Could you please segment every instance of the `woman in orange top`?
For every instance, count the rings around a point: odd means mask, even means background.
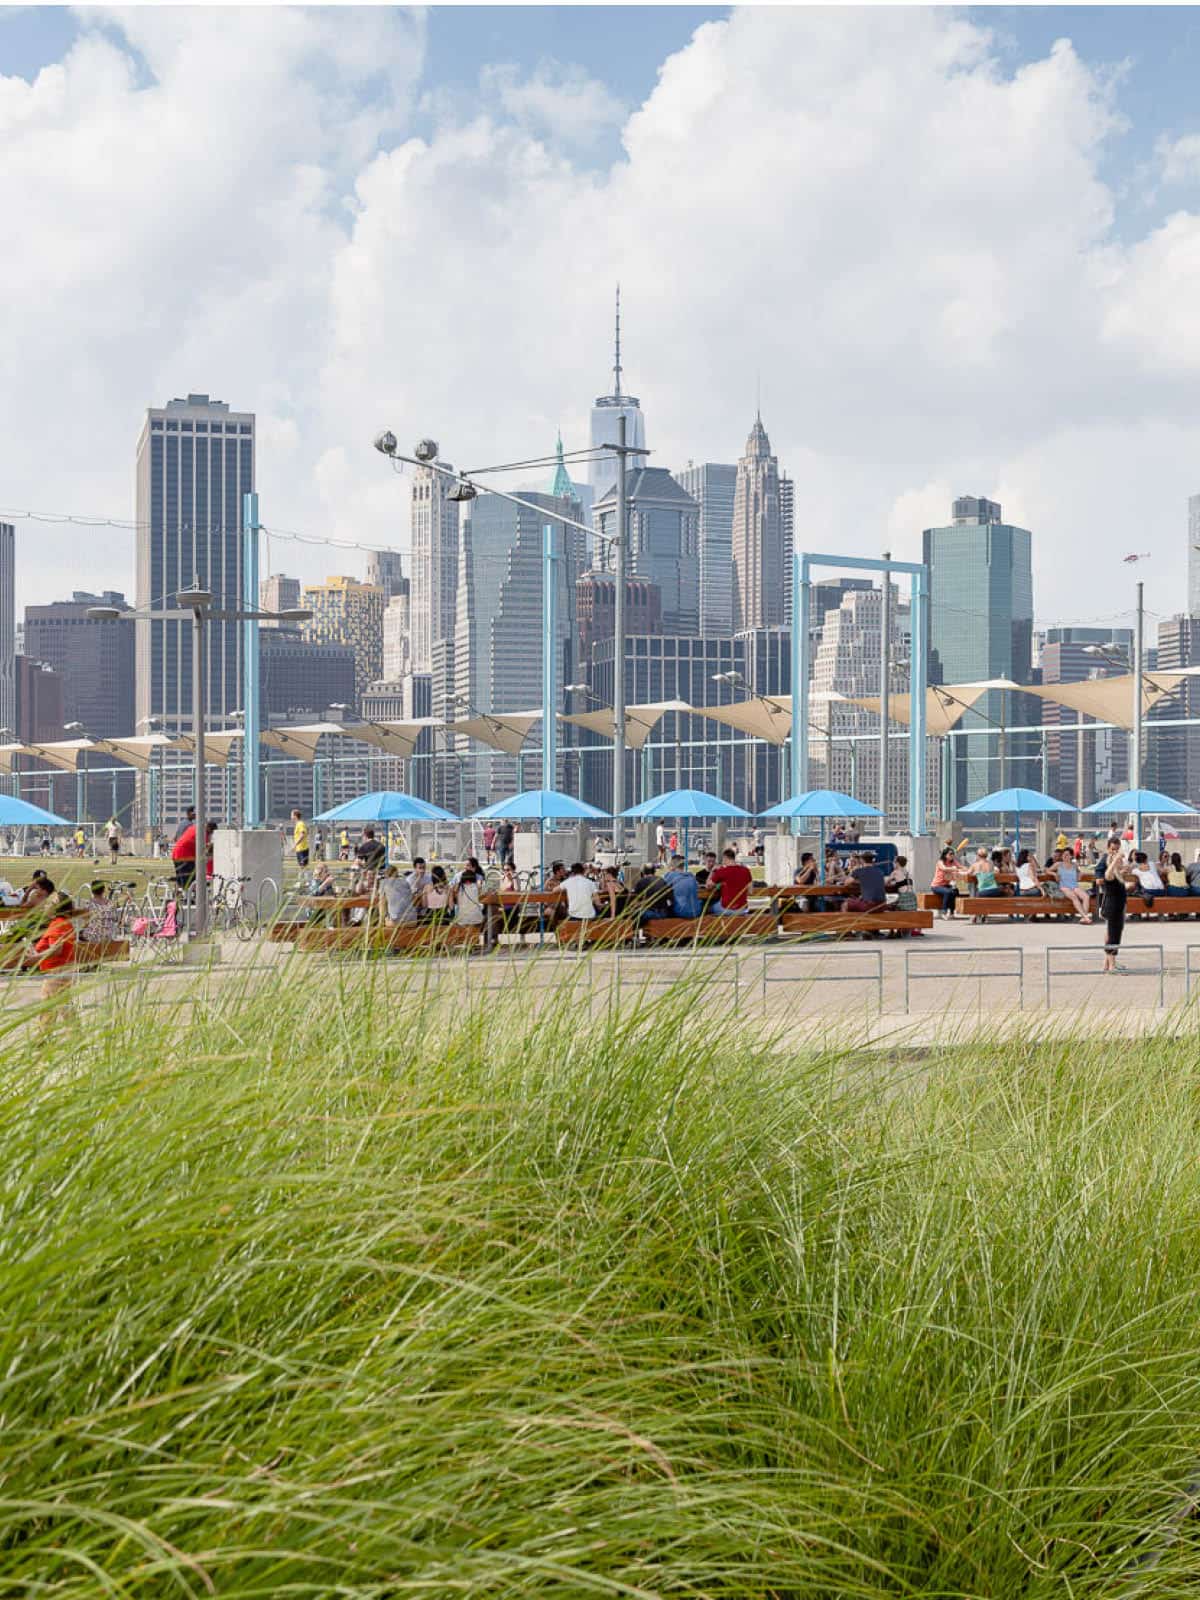
[[[76,949],[74,924],[71,919],[74,905],[68,896],[60,893],[55,898],[52,918],[45,932],[35,943],[34,952],[39,958],[36,964],[43,977],[40,997],[45,1001],[53,999],[70,988],[71,979],[67,974],[75,960]]]

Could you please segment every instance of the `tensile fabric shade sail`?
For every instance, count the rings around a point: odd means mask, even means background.
[[[528,790],[473,813],[475,820],[536,820],[540,821],[607,818],[608,813],[567,794],[550,789]]]
[[[70,822],[61,816],[15,797],[0,794],[0,826],[71,826]]]
[[[691,789],[676,789],[640,803],[623,811],[622,816],[629,819],[664,818],[694,819],[735,817],[747,818],[749,813],[733,804],[707,792]]]
[[[762,818],[822,818],[871,816],[878,817],[883,814],[879,809],[842,792],[825,789],[816,789],[797,794],[760,813]]]
[[[312,820],[320,822],[455,821],[453,814],[426,800],[399,791],[375,791],[360,796],[322,813]]]

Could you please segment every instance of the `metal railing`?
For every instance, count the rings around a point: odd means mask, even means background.
[[[906,948],[904,952],[904,1008],[906,1013],[911,1011],[911,987],[913,983],[930,980],[979,981],[979,1002],[982,1006],[982,985],[984,981],[1016,979],[1018,987],[1018,1009],[1024,1009],[1024,948],[1020,946],[989,946],[978,950],[953,951],[936,949],[931,950]],[[978,967],[978,961],[989,961],[996,956],[1010,956],[1014,958],[1015,965],[1000,967]],[[912,963],[935,959],[940,965],[932,970],[914,970]],[[967,968],[946,967],[943,963],[956,961],[967,963]]]
[[[1100,976],[1101,970],[1094,950],[1089,966],[1056,967],[1051,959],[1056,955],[1072,955],[1078,961],[1081,951],[1079,946],[1051,946],[1044,949],[1044,967],[1045,1003],[1049,1007],[1052,1000],[1052,983],[1054,979],[1069,977],[1089,977],[1094,979]],[[1158,977],[1158,1008],[1165,1006],[1165,976],[1164,947],[1160,944],[1122,944],[1118,953],[1118,963],[1122,957],[1141,952],[1152,952],[1157,959],[1153,964],[1146,967],[1126,967],[1122,970],[1128,975],[1142,977]],[[1119,990],[1114,996],[1114,1000],[1119,1000]]]
[[[763,951],[761,957],[761,986],[763,1005],[768,1001],[768,985],[789,984],[810,985],[817,982],[871,984],[875,986],[877,1013],[883,1015],[883,951],[876,949],[815,949],[806,954],[796,947],[785,951]],[[830,960],[842,965],[857,961],[873,965],[874,970],[866,972],[794,972],[778,976],[772,969],[785,962],[799,962],[811,966],[822,966]]]

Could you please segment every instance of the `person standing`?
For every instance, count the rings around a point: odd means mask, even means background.
[[[292,827],[292,842],[297,864],[302,870],[309,865],[310,845],[308,825],[299,809],[293,809],[291,813]]]
[[[512,822],[508,820],[503,820],[497,833],[496,843],[500,858],[501,867],[515,866],[515,830]]]
[[[659,822],[656,826],[656,838],[657,860],[659,864],[665,863],[667,856],[668,835],[665,823]]]
[[[115,817],[111,817],[106,826],[106,835],[110,856],[111,864],[116,867],[121,850],[122,836],[122,830],[120,824]]]
[[[1116,964],[1124,929],[1127,895],[1125,876],[1127,869],[1120,838],[1109,839],[1107,858],[1101,884],[1100,910],[1105,923],[1104,973],[1113,973],[1123,970]]]
[[[482,828],[482,841],[486,864],[491,865],[496,865],[496,851],[497,829],[493,823],[487,821]]]

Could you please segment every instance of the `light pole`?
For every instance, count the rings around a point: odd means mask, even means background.
[[[81,767],[77,758],[76,773],[76,815],[77,827],[85,829],[86,803],[87,753],[85,748],[78,753],[82,759]],[[88,736],[85,727],[79,720],[63,724],[63,732],[84,739]]]
[[[207,831],[205,774],[205,737],[207,714],[207,628],[211,621],[245,621],[249,620],[298,621],[308,620],[312,612],[300,608],[273,612],[232,608],[213,608],[213,593],[202,587],[198,578],[194,578],[190,588],[179,591],[174,595],[178,608],[192,611],[193,673],[193,698],[194,798],[196,845],[196,870],[194,882],[196,899],[195,934],[203,937],[208,927],[207,874]],[[144,620],[150,613],[120,610],[115,607],[88,607],[88,620]]]
[[[882,814],[881,829],[885,834],[888,826],[888,791],[890,660],[891,595],[890,550],[883,552],[884,569],[882,576],[880,710],[880,754],[878,806]]]
[[[460,503],[469,502],[482,493],[500,498],[605,543],[614,551],[614,759],[613,788],[614,836],[620,836],[619,812],[624,809],[625,695],[624,691],[626,532],[627,514],[626,457],[650,454],[645,448],[627,445],[624,413],[618,416],[618,442],[594,447],[617,456],[617,529],[615,537],[565,515],[511,493],[473,482],[473,478],[495,471],[504,471],[535,464],[524,462],[472,469],[469,473],[459,473],[438,463],[438,442],[428,438],[418,441],[411,456],[400,452],[395,434],[388,429],[376,436],[373,447],[391,460],[395,469],[401,463],[424,468],[450,481],[455,487],[449,498]],[[557,706],[543,706],[543,773],[547,770],[546,753],[554,750],[556,729],[551,724]],[[553,622],[553,602],[543,595],[543,652],[555,653],[555,639],[547,634],[548,619]]]

